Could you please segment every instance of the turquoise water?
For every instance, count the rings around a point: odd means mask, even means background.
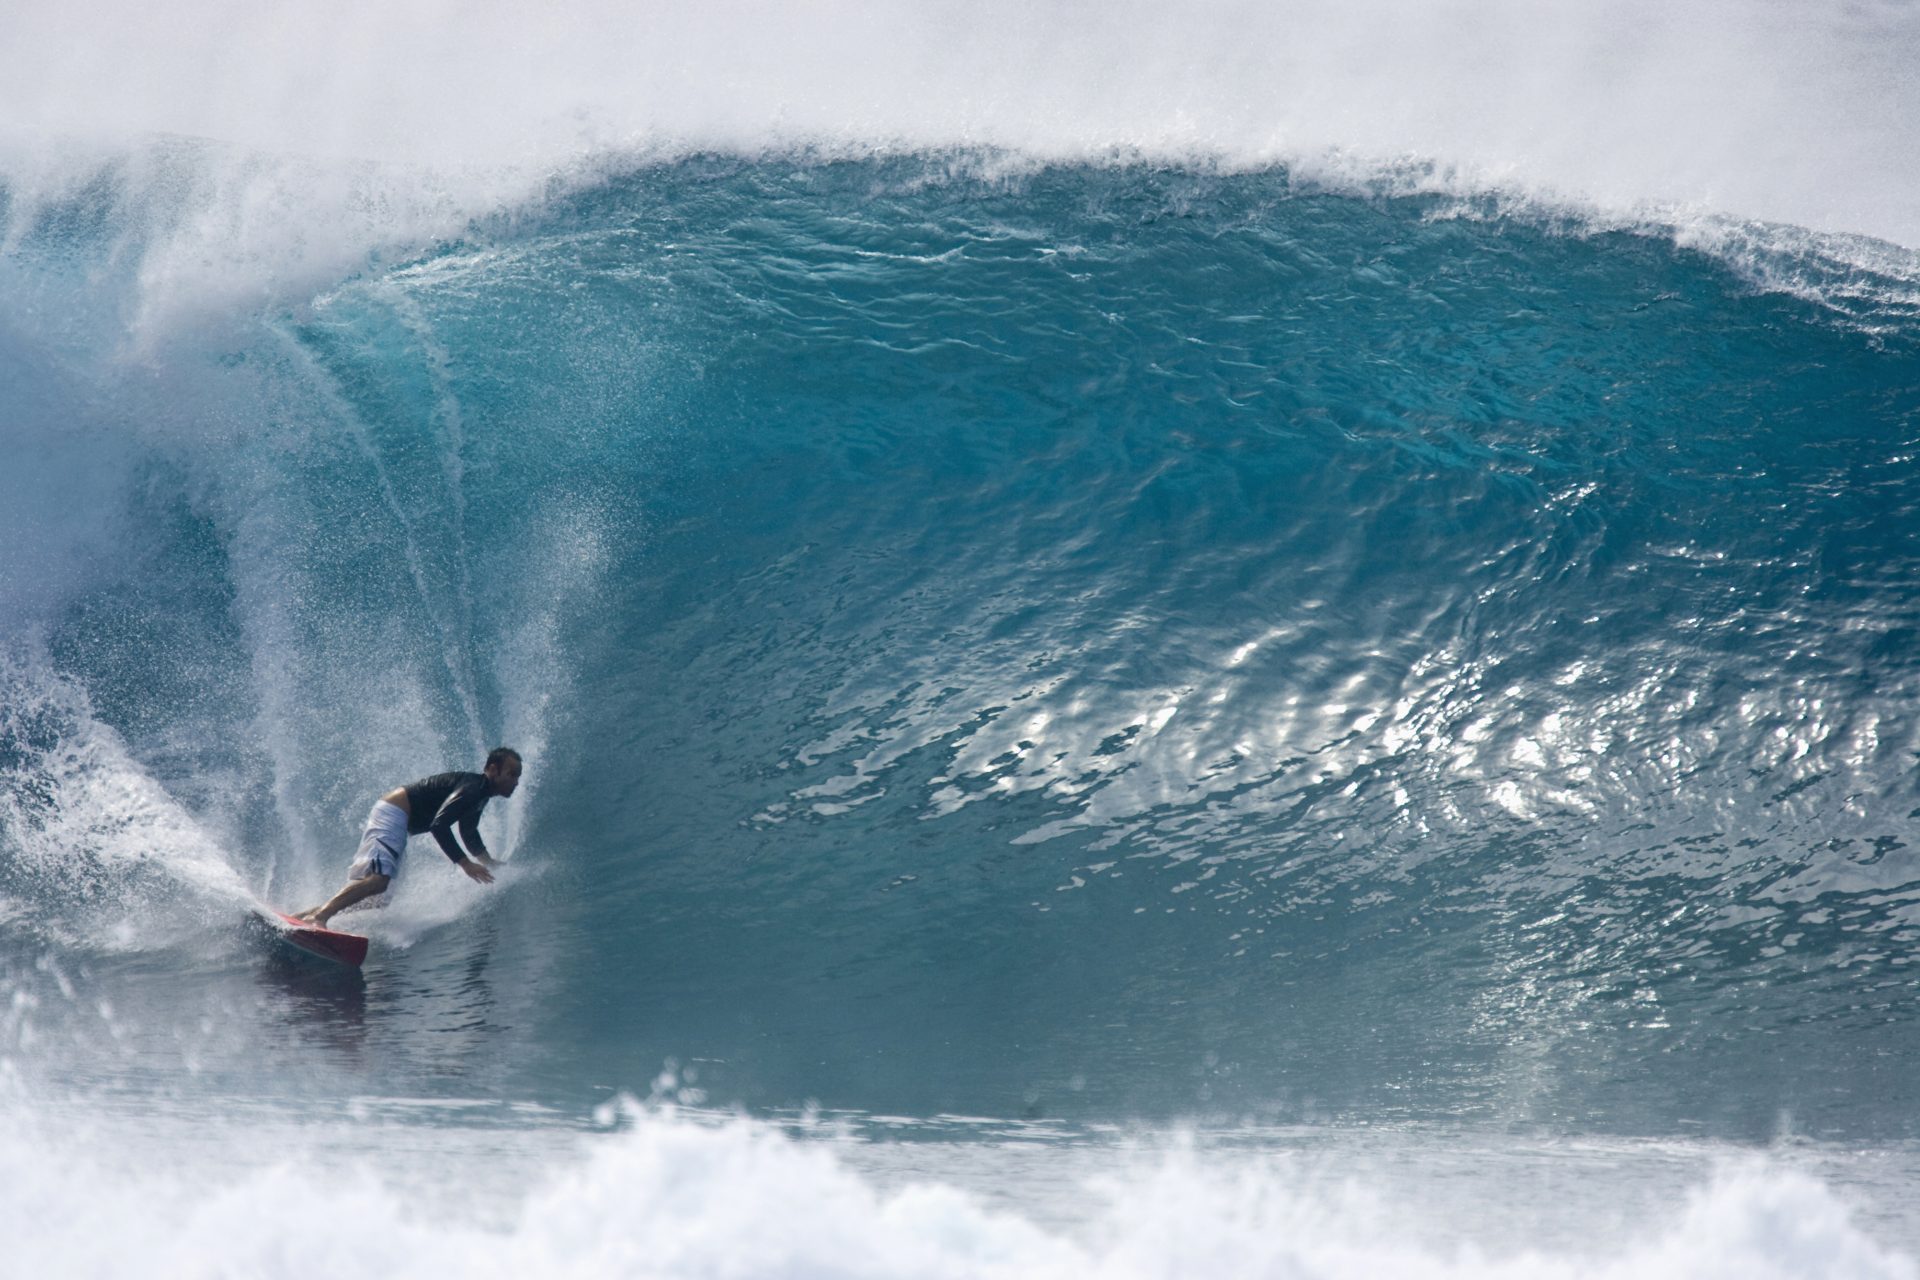
[[[1362,181],[1301,160],[1250,165],[964,147],[607,150],[563,180],[415,228],[389,174],[293,228],[233,221],[235,152],[176,137],[57,182],[15,171],[0,190],[0,423],[8,438],[0,567],[0,1097],[24,1135],[0,1162],[44,1197],[14,1225],[29,1259],[113,1271],[55,1230],[90,1194],[184,1275],[221,1260],[275,1274],[327,1215],[371,1212],[388,1239],[355,1255],[378,1275],[452,1258],[585,1274],[995,1274],[1349,1274],[1422,1265],[1440,1274],[1912,1275],[1913,1110],[1915,875],[1920,268],[1897,242],[1722,214],[1629,213],[1384,167]],[[242,920],[246,897],[307,906],[337,885],[369,800],[398,781],[476,762],[497,741],[526,753],[526,785],[486,819],[509,866],[483,891],[417,843],[388,907],[342,918],[374,940],[360,976],[280,953]],[[223,1252],[179,1225],[209,1171],[255,1232]],[[411,1215],[466,1178],[484,1184],[457,1228]],[[766,1222],[767,1253],[708,1248]],[[1168,1248],[1156,1213],[1213,1243]]]

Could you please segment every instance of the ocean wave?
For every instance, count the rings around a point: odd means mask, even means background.
[[[996,148],[1069,163],[1112,151],[1263,166],[1336,151],[1377,161],[1413,155],[1527,188],[1553,187],[1605,203],[1704,201],[1721,213],[1914,242],[1913,179],[1887,160],[1913,132],[1913,14],[1900,5],[1735,3],[1534,6],[1505,0],[1460,3],[1126,4],[1105,7],[1096,23],[1076,4],[923,5],[905,11],[849,1],[805,8],[738,0],[724,5],[652,5],[643,15],[612,4],[574,3],[532,15],[510,5],[294,6],[267,18],[231,4],[204,2],[161,19],[133,4],[25,10],[6,61],[4,113],[19,134],[120,138],[159,130],[218,138],[267,152],[460,165],[523,164],[640,145],[746,153],[801,144],[909,149]]]
[[[1632,1277],[1902,1280],[1917,1273],[1913,1259],[1874,1240],[1830,1187],[1807,1175],[1753,1158],[1729,1163],[1613,1232],[1598,1228],[1623,1206],[1589,1204],[1592,1237],[1544,1246],[1523,1236],[1536,1196],[1521,1190],[1504,1230],[1488,1239],[1422,1219],[1421,1210],[1389,1198],[1409,1181],[1405,1169],[1373,1182],[1362,1164],[1335,1178],[1296,1158],[1190,1150],[1107,1158],[1105,1173],[1068,1172],[1046,1201],[995,1205],[940,1178],[940,1150],[928,1149],[919,1176],[877,1178],[857,1171],[861,1153],[738,1118],[713,1123],[630,1106],[621,1129],[561,1155],[514,1152],[511,1138],[474,1135],[470,1163],[454,1167],[448,1134],[421,1153],[388,1124],[365,1128],[384,1153],[352,1155],[306,1130],[302,1153],[249,1151],[237,1167],[198,1167],[194,1154],[62,1149],[4,1140],[0,1164],[14,1190],[0,1210],[12,1260],[39,1273],[120,1275],[130,1257],[163,1274],[282,1274],[324,1259],[373,1278],[430,1275],[629,1277],[1022,1277],[1294,1276],[1324,1280],[1392,1274],[1574,1280]],[[993,1149],[980,1148],[969,1162],[993,1164]]]
[[[1817,257],[1813,265],[1882,310],[1866,325],[1634,223],[1561,225],[1427,189],[1351,196],[1292,173],[1120,165],[1015,166],[922,155],[753,161],[719,154],[606,174],[446,241],[127,348],[148,240],[190,225],[198,190],[130,176],[20,209],[1,353],[23,410],[8,427],[31,467],[0,474],[21,548],[2,579],[7,643],[38,654],[22,702],[74,690],[87,709],[59,741],[116,743],[110,776],[213,832],[235,878],[286,903],[330,888],[372,795],[511,739],[530,755],[501,846],[568,869],[515,901],[542,921],[518,940],[569,973],[519,1034],[601,1056],[694,1051],[738,1063],[733,1100],[786,1102],[830,1085],[894,1105],[1178,1112],[1217,1105],[1664,1124],[1676,1115],[1760,1133],[1802,1102],[1849,1131],[1905,1132],[1875,1073],[1907,1052],[1914,883],[1905,831],[1912,749],[1913,335],[1892,294]],[[23,859],[9,891],[31,913],[60,895]],[[53,817],[84,843],[96,798],[79,784]],[[848,1055],[872,1069],[861,1086],[813,1076]]]
[[[680,183],[714,165],[743,161],[783,170],[869,168],[887,190],[944,186],[956,192],[1004,193],[1060,173],[1108,174],[1149,191],[1184,177],[1199,183],[1249,177],[1298,196],[1329,194],[1398,205],[1429,219],[1470,218],[1585,238],[1624,232],[1658,239],[1723,262],[1751,287],[1809,300],[1872,331],[1904,332],[1920,310],[1920,250],[1890,239],[1726,212],[1712,202],[1611,198],[1501,172],[1403,154],[1373,156],[1343,148],[1285,148],[1257,157],[1121,146],[1095,147],[1073,156],[995,146],[803,139],[714,148],[667,141],[625,142],[546,163],[445,166],[336,160],[242,148],[202,138],[163,137],[103,145],[67,139],[0,150],[0,261],[15,317],[31,317],[33,344],[62,352],[76,366],[165,361],[167,349],[237,342],[261,316],[304,316],[339,285],[474,247],[510,248],[523,236],[548,234],[579,210],[642,186]]]

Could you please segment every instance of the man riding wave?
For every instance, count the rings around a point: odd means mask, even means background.
[[[390,791],[372,805],[345,887],[324,904],[298,913],[295,918],[323,927],[340,911],[386,891],[397,870],[411,836],[430,832],[448,858],[478,883],[492,883],[495,861],[488,853],[478,831],[478,818],[490,798],[512,796],[524,769],[518,751],[502,746],[489,753],[481,773],[451,772],[434,775]]]

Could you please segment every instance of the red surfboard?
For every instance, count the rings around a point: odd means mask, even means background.
[[[346,966],[357,968],[365,961],[369,944],[366,937],[319,926],[292,917],[262,904],[256,908],[262,919],[275,929],[285,941],[309,953]]]

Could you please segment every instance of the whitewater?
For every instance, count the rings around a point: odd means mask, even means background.
[[[0,52],[0,1258],[24,1274],[656,1276],[1912,1277],[1920,1273],[1920,1125],[1914,1103],[1920,661],[1920,17],[1891,2],[860,4],[195,4],[14,5]],[[386,906],[341,918],[374,944],[357,975],[279,950],[245,921],[250,899],[309,906],[338,886],[371,798],[507,743],[526,756],[525,783],[484,820],[500,882],[482,890],[418,841]]]

